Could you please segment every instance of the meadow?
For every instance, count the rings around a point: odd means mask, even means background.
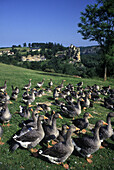
[[[101,87],[110,85],[114,89],[114,79],[111,78],[104,82],[101,78],[88,79],[82,78],[77,78],[73,76],[66,75],[32,70],[18,67],[12,65],[8,65],[0,63],[0,86],[3,86],[5,80],[7,80],[7,93],[11,96],[12,89],[11,86],[13,85],[19,87],[20,91],[17,101],[13,101],[12,100],[13,104],[9,105],[9,109],[12,115],[11,123],[11,127],[3,127],[4,132],[2,138],[2,142],[4,142],[4,145],[0,145],[0,170],[21,170],[19,169],[33,170],[46,169],[44,170],[53,169],[65,169],[60,165],[56,165],[51,163],[46,160],[39,157],[37,158],[33,157],[30,151],[26,149],[19,148],[12,153],[10,150],[10,140],[15,133],[20,129],[19,124],[24,119],[18,114],[14,113],[19,110],[19,105],[24,105],[22,102],[22,95],[24,91],[22,89],[26,83],[27,85],[30,78],[32,84],[31,88],[35,87],[38,82],[45,78],[44,84],[42,88],[45,89],[48,85],[49,80],[52,79],[54,84],[51,91],[65,79],[64,86],[72,83],[76,90],[76,84],[82,80],[84,84],[83,87],[90,86],[97,84]],[[92,159],[93,163],[89,164],[84,158],[78,155],[74,152],[65,162],[69,165],[69,169],[104,169],[113,170],[114,159],[113,155],[114,155],[113,149],[114,147],[112,139],[107,139],[108,146],[103,149],[99,149],[98,151],[94,153]],[[103,102],[98,102],[95,102],[92,108],[88,108],[87,111],[92,114],[93,118],[89,119],[90,124],[94,126],[96,121],[101,119],[106,121],[106,117],[110,110],[102,106]],[[38,102],[46,103],[50,104],[51,109],[55,110],[60,112],[60,108],[52,104],[54,101],[52,93],[45,92],[45,95],[39,98],[37,97],[33,105],[34,105]],[[63,120],[57,120],[57,128],[61,128],[62,124],[70,124],[71,118],[67,118],[61,113]],[[84,113],[83,109],[79,117],[82,117]],[[42,147],[38,144],[36,147],[38,149]],[[112,124],[114,128],[114,120],[112,119]],[[102,101],[103,101],[104,97],[102,94],[101,97]],[[87,129],[87,133],[90,133],[89,129]]]

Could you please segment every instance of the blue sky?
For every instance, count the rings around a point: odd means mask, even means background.
[[[68,46],[72,44],[78,47],[80,46],[84,46],[97,45],[97,42],[91,42],[88,40],[83,40],[81,34],[77,33],[78,28],[78,24],[80,21],[80,12],[85,10],[87,4],[95,4],[97,0],[0,0],[0,47],[10,47],[13,45],[23,45],[24,42],[28,43],[37,42],[48,42],[59,43],[63,45],[64,46]]]

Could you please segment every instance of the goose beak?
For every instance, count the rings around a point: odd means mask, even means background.
[[[59,114],[59,118],[62,119],[64,118]]]
[[[66,128],[67,129],[69,129],[68,125]]]
[[[37,112],[38,113],[40,113],[39,109]]]
[[[33,109],[31,108],[32,113],[33,111]]]
[[[55,98],[55,100],[58,100],[58,98]]]
[[[81,99],[81,101],[84,101],[84,99]]]
[[[89,116],[89,117],[93,117],[90,113]]]
[[[35,105],[30,105],[27,107],[31,107]]]
[[[48,117],[44,116],[44,119],[48,119]]]
[[[14,104],[11,102],[10,100],[10,104]]]
[[[103,125],[109,125],[107,123],[103,121]]]
[[[76,131],[81,129],[77,127],[76,126]]]
[[[42,111],[43,109],[41,106],[39,110]]]
[[[53,111],[53,114],[55,114],[55,111]]]
[[[91,95],[89,95],[89,99],[91,99]]]

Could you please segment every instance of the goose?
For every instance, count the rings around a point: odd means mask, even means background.
[[[7,84],[6,86],[7,81],[5,79],[4,86],[0,87],[0,91],[4,92],[7,88]]]
[[[42,97],[43,94],[44,96],[44,90],[42,89],[40,90],[35,92],[35,96],[38,97]]]
[[[53,97],[54,99],[59,97],[59,92],[57,86],[53,91]]]
[[[49,84],[48,82],[49,88],[52,88],[53,84],[52,80],[51,78]]]
[[[13,100],[17,100],[18,97],[18,93],[14,92],[12,92],[10,99]]]
[[[66,104],[62,101],[61,101],[57,98],[55,98],[55,100],[54,104],[58,106],[64,105]]]
[[[35,95],[34,90],[32,90],[31,95],[24,97],[23,98],[24,103],[28,104],[29,106],[33,101],[34,103],[35,97]]]
[[[67,89],[63,90],[63,91],[59,93],[59,97],[64,98],[66,98],[66,96],[70,95],[70,91]]]
[[[74,91],[74,87],[73,84],[69,83],[66,87],[66,89],[68,89],[70,91]]]
[[[43,127],[47,125],[50,125],[51,127],[53,119],[55,112],[56,111],[52,110],[50,115],[47,111],[45,114],[46,118],[47,117],[49,118],[45,120],[43,124]]]
[[[1,102],[5,102],[9,100],[10,100],[10,96],[8,95],[6,91],[2,92],[0,94],[0,100]]]
[[[79,98],[77,102],[77,105],[75,105],[72,103],[69,105],[63,106],[65,105],[61,105],[61,109],[63,113],[67,114],[68,117],[73,117],[74,118],[76,116],[81,114],[81,108],[80,101],[84,101],[83,100],[82,98]]]
[[[19,109],[20,109],[19,113],[21,117],[28,118],[29,119],[31,115],[30,112],[31,111],[33,111],[32,108],[28,107],[27,109],[27,106],[21,106],[20,104]]]
[[[65,123],[63,126],[62,124],[62,130],[59,131],[59,136],[57,137],[57,141],[62,142],[64,142],[66,138],[66,134],[68,129],[69,129],[69,125],[68,127]]]
[[[74,100],[72,97],[72,95],[67,95],[65,99],[67,103],[68,102],[73,102]]]
[[[32,118],[24,121],[22,122],[23,126],[23,127],[28,128],[28,127],[37,128],[38,112],[39,113],[41,112],[39,110],[35,110],[31,109],[32,113]]]
[[[90,106],[90,99],[89,101],[90,95],[86,94],[84,98],[83,96],[84,101],[81,101],[81,106],[83,109],[91,107]]]
[[[38,88],[41,88],[43,86],[45,78],[44,80],[43,78],[42,82],[38,82],[37,85]]]
[[[61,84],[57,86],[58,91],[61,91],[62,90],[64,81],[65,81],[67,80],[62,80]]]
[[[106,123],[102,120],[100,120],[96,122],[95,127],[95,131],[94,136],[85,136],[81,138],[74,138],[73,141],[75,148],[83,157],[86,157],[88,162],[91,163],[92,163],[92,160],[88,158],[90,158],[92,157],[91,154],[92,154],[98,150],[99,150],[99,149],[101,146],[101,141],[99,135],[99,131],[100,127],[104,124],[107,125],[107,123]]]
[[[36,102],[38,103],[36,103],[38,107],[39,105],[42,109],[42,110],[46,112],[51,111],[51,109],[47,104],[41,103],[43,104]]]
[[[29,94],[30,89],[26,89],[26,90],[22,95],[23,98],[25,98],[30,95]]]
[[[1,139],[3,133],[3,129],[1,125],[0,126],[0,145],[1,145],[5,144],[1,141]]]
[[[52,93],[52,92],[51,88],[47,87],[45,90],[46,92],[51,93]]]
[[[110,112],[107,116],[107,121],[106,121],[108,125],[104,126],[101,126],[99,131],[99,135],[101,140],[102,141],[109,138],[114,134],[111,124],[111,118],[114,117],[114,112]]]
[[[56,125],[56,119],[58,118],[63,119],[59,113],[55,113],[53,117],[52,124],[51,125],[47,125],[43,124],[45,125],[43,126],[45,134],[44,141],[48,142],[48,148],[49,146],[49,142],[51,139],[56,139],[58,137],[59,133],[59,132]],[[52,141],[52,143],[54,143],[53,140]]]
[[[85,127],[86,129],[89,125],[89,121],[88,118],[93,117],[89,112],[85,112],[83,116],[83,118],[79,118],[79,119],[72,120],[73,124],[77,127],[81,129],[79,130],[83,130],[81,131],[85,133],[86,132]]]
[[[83,86],[83,82],[80,82],[76,84],[78,87],[82,87]]]
[[[104,106],[108,109],[109,109],[113,110],[114,108],[114,99],[110,97],[106,97],[108,98],[104,97]]]
[[[64,167],[66,167],[67,166],[68,168],[68,164],[64,164],[62,163],[65,162],[67,160],[74,150],[74,145],[73,145],[71,136],[73,132],[74,131],[78,129],[72,125],[69,128],[68,132],[67,130],[66,138],[64,142],[60,142],[47,149],[43,151],[44,150],[39,150],[39,155],[43,156],[44,157],[48,158],[48,159],[51,163],[58,164],[63,164],[63,166]]]
[[[36,129],[32,128],[28,128],[27,130],[22,132],[21,130],[20,134],[15,134],[13,137],[13,139],[15,142],[12,147],[11,150],[14,151],[20,146],[24,147],[22,148],[27,148],[29,149],[34,147],[43,139],[45,134],[43,129],[41,121],[43,121],[43,120],[48,118],[42,115],[39,115],[37,122],[37,127]],[[33,148],[31,151],[32,152],[34,152]]]
[[[8,104],[12,104],[12,102],[10,101],[6,101],[6,102],[3,107],[1,111],[0,112],[0,119],[3,123],[3,126],[5,126],[4,123],[7,122],[8,122],[7,126],[10,126],[9,122],[12,116],[9,110],[8,105]]]
[[[98,90],[100,90],[100,87],[96,84],[94,84],[93,89]]]
[[[19,88],[17,87],[14,88],[13,84],[12,86],[12,93],[20,94],[19,93]]]
[[[100,100],[100,99],[99,95],[95,92],[91,92],[91,98],[93,101]]]
[[[29,79],[29,84],[25,85],[23,89],[27,90],[28,89],[31,87],[31,80],[33,79]]]

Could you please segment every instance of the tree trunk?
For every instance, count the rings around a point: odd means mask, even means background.
[[[107,79],[107,66],[105,64],[104,76],[104,81],[108,80]]]

